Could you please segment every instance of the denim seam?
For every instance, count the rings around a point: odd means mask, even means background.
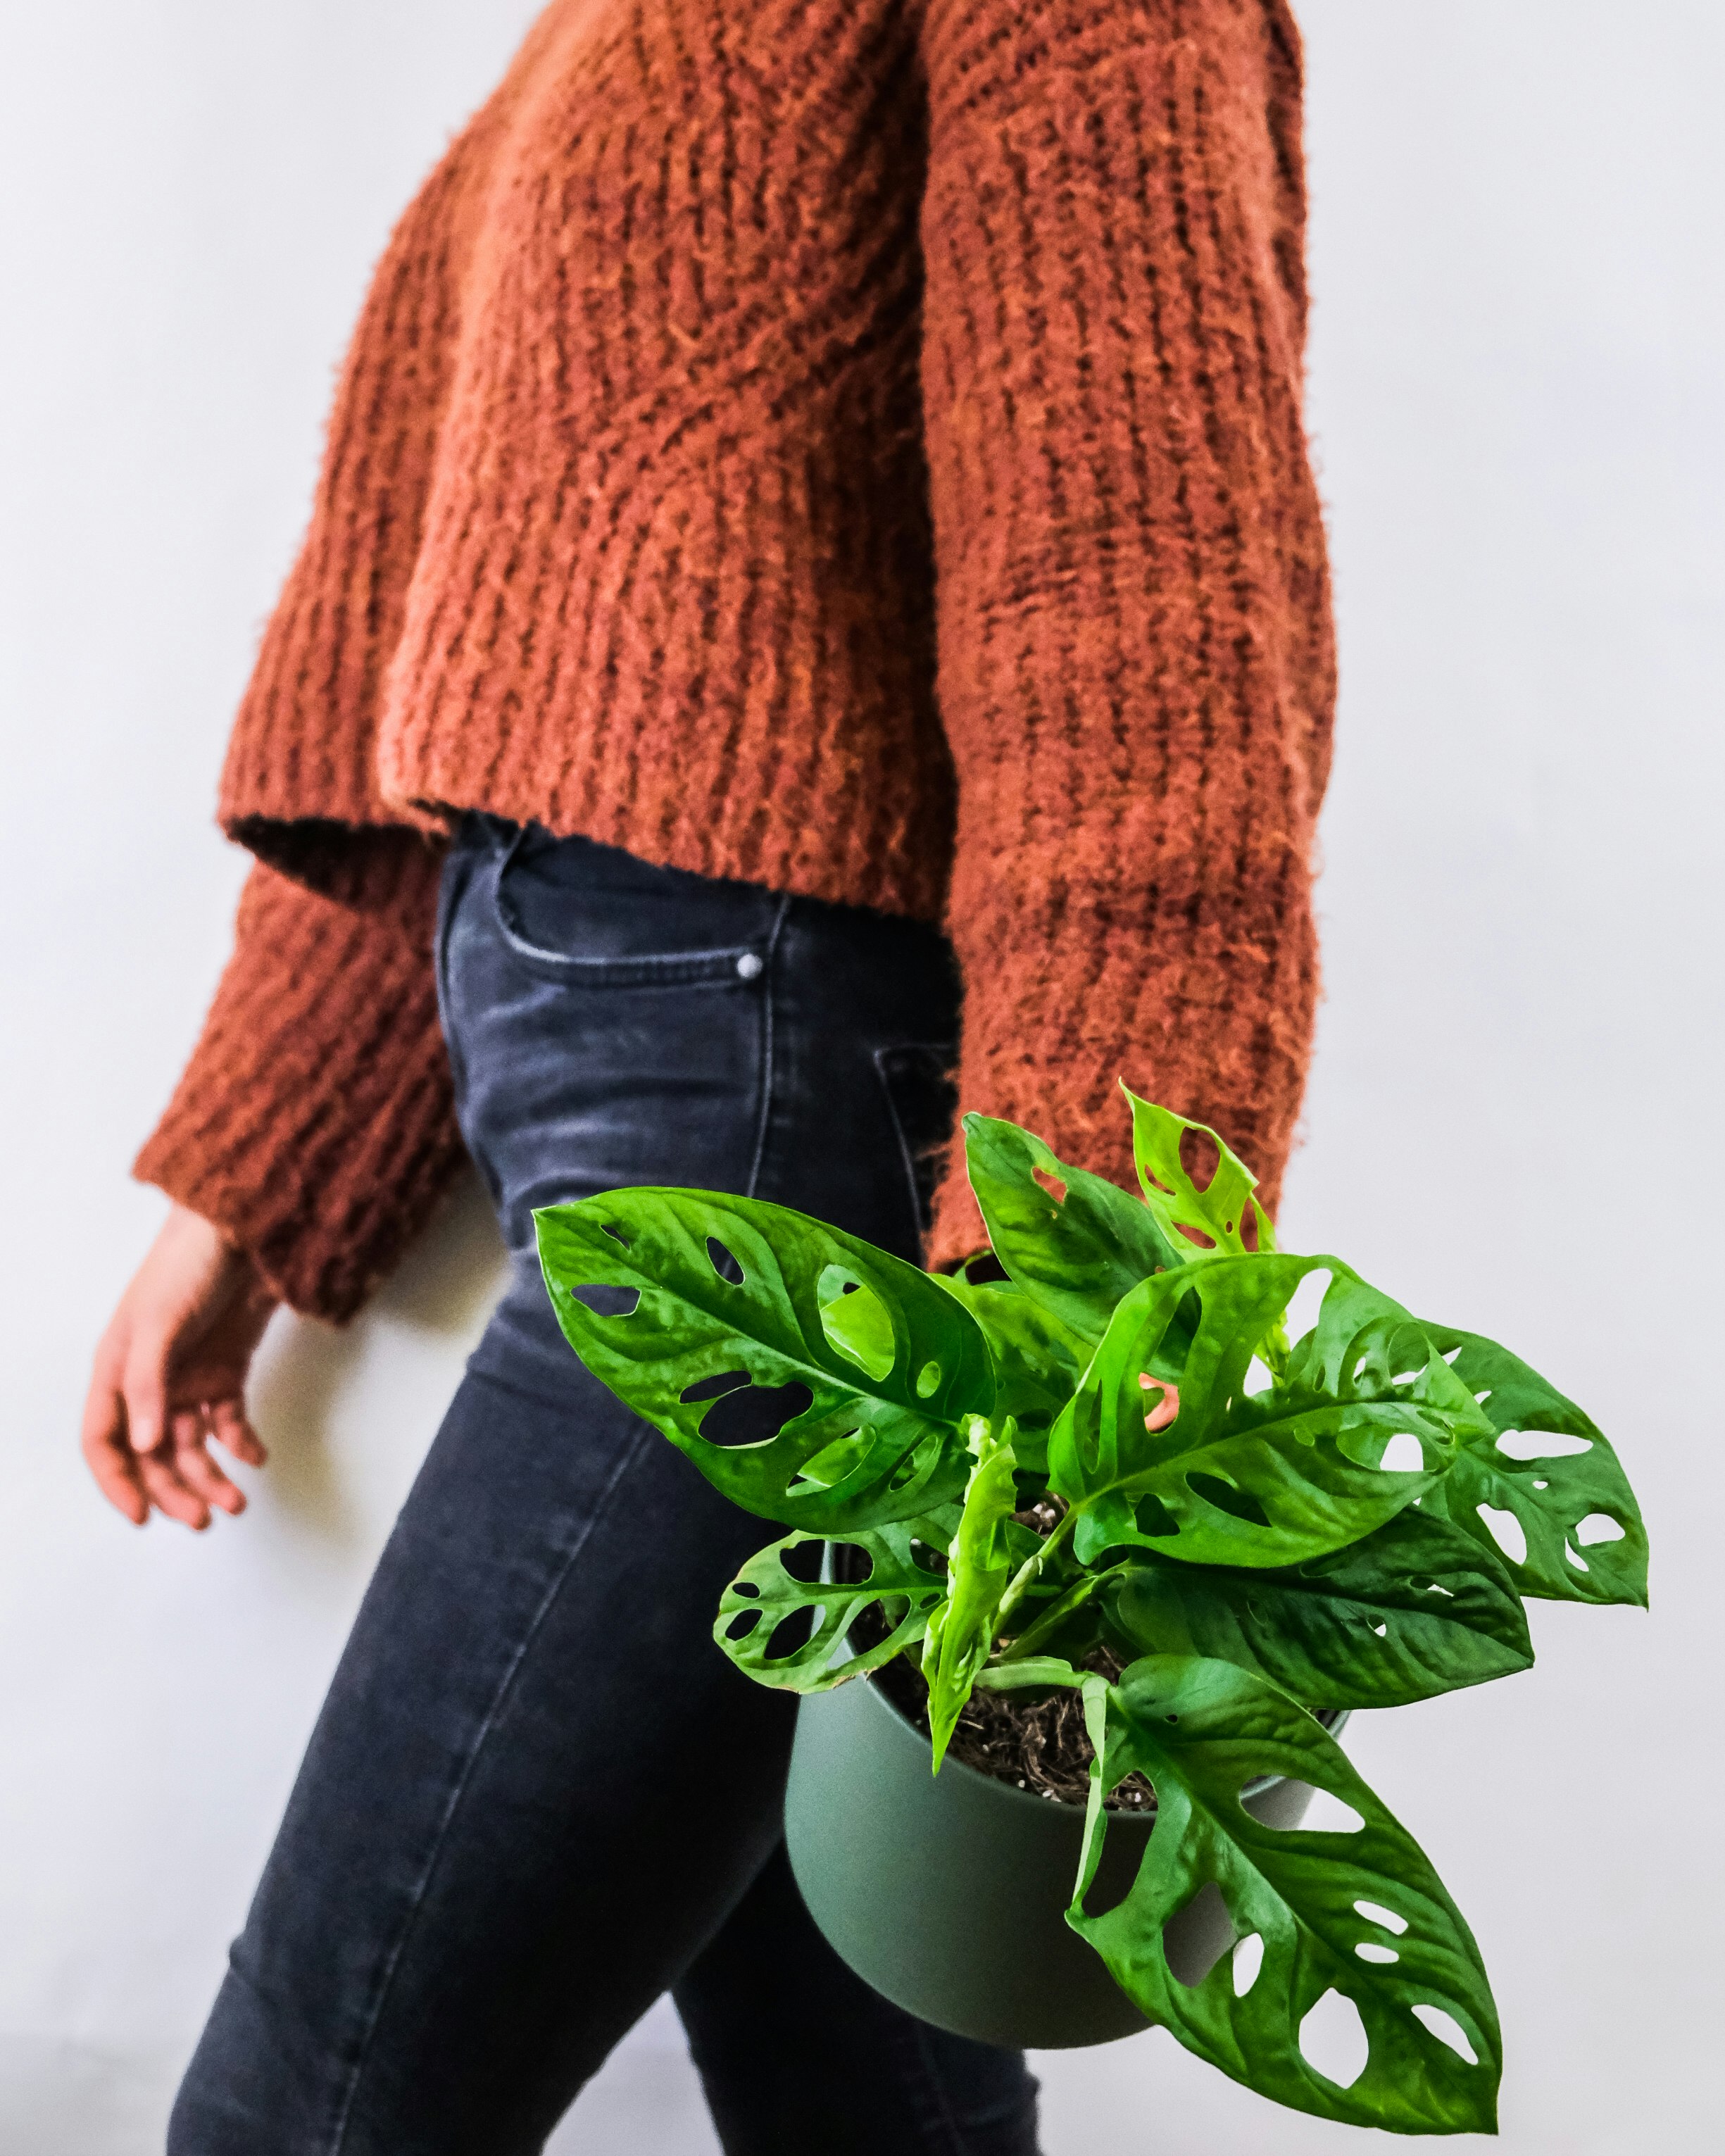
[[[756,1143],[745,1195],[754,1199],[764,1163],[773,1095],[775,1052],[774,1015],[776,961],[778,942],[791,901],[788,894],[781,898],[767,939],[763,1002],[762,1096]]]
[[[466,862],[459,862],[462,884],[456,889],[457,858],[452,855],[441,875],[434,957],[434,982],[440,1024],[448,1053],[459,1114],[466,1091],[465,1061],[459,1047],[450,985],[449,952],[458,911],[472,870]]]
[[[375,2002],[356,2051],[328,2148],[328,2156],[341,2156],[368,2055],[401,1963],[434,1876],[440,1856],[465,1791],[527,1652],[623,1478],[652,1434],[645,1428],[639,1430],[618,1461],[574,1543],[524,1632],[451,1790],[398,1938],[385,1964]]]
[[[875,1047],[871,1055],[885,1098],[891,1125],[896,1142],[918,1250],[925,1249],[931,1224],[924,1216],[924,1203],[917,1177],[916,1162],[906,1130],[889,1064],[891,1059],[922,1055],[938,1060],[942,1070],[950,1069],[958,1052],[955,1043],[898,1042]]]

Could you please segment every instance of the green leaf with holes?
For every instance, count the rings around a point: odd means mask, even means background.
[[[1297,1566],[1260,1571],[1192,1565],[1156,1557],[1106,1575],[1101,1598],[1106,1635],[1123,1660],[1153,1653],[1187,1653],[1230,1661],[1280,1686],[1311,1707],[1377,1708],[1409,1703],[1526,1670],[1534,1659],[1522,1601],[1500,1560],[1449,1523],[1410,1506],[1359,1543]]]
[[[1452,1473],[1426,1504],[1504,1561],[1520,1593],[1534,1598],[1646,1606],[1648,1543],[1638,1504],[1610,1444],[1585,1414],[1527,1365],[1490,1339],[1430,1324],[1425,1328],[1469,1395],[1478,1398],[1483,1426],[1464,1445]],[[1480,1507],[1513,1515],[1527,1542],[1524,1558],[1502,1553]]]
[[[963,1117],[968,1173],[996,1255],[1015,1286],[1089,1344],[1101,1338],[1121,1297],[1148,1276],[1179,1262],[1147,1206],[1106,1179],[1060,1161],[1042,1139],[1014,1124],[972,1113]]]
[[[922,1639],[931,1612],[944,1600],[945,1580],[927,1560],[942,1553],[957,1523],[958,1507],[952,1504],[929,1517],[832,1539],[835,1559],[839,1550],[859,1551],[867,1560],[867,1573],[856,1582],[799,1578],[785,1563],[793,1552],[819,1549],[827,1538],[794,1534],[757,1552],[725,1591],[714,1630],[715,1640],[737,1666],[762,1684],[806,1693],[824,1691],[880,1666]],[[878,1607],[888,1626],[887,1637],[862,1652],[849,1643],[850,1630],[866,1609]],[[818,1613],[807,1638],[793,1648],[773,1653],[781,1628],[808,1613]]]
[[[1258,1254],[1214,1259],[1146,1281],[1123,1299],[1074,1399],[1050,1437],[1050,1486],[1080,1512],[1073,1543],[1079,1560],[1094,1564],[1107,1552],[1139,1546],[1189,1563],[1266,1568],[1298,1563],[1360,1540],[1431,1487],[1455,1459],[1459,1435],[1479,1425],[1479,1409],[1407,1312],[1332,1258]],[[1284,1380],[1246,1390],[1257,1344],[1278,1327],[1301,1280],[1322,1270],[1332,1274],[1316,1326],[1296,1348]],[[1178,1413],[1164,1429],[1150,1430],[1145,1413],[1167,1383],[1178,1387]],[[1394,1437],[1415,1439],[1420,1463],[1403,1472],[1379,1466]]]
[[[983,1417],[973,1418],[968,1434],[975,1455],[957,1527],[949,1549],[946,1599],[930,1612],[922,1667],[928,1686],[933,1771],[937,1774],[958,1716],[988,1657],[1002,1599],[1016,1568],[1010,1533],[1011,1516],[1019,1505],[1014,1482],[1014,1424],[1007,1417],[998,1433]]]
[[[1256,1178],[1212,1129],[1140,1098],[1122,1084],[1132,1111],[1134,1158],[1145,1201],[1168,1244],[1181,1261],[1189,1262],[1214,1255],[1238,1255],[1252,1250],[1267,1252],[1276,1249],[1273,1228],[1255,1197]],[[1201,1191],[1182,1161],[1182,1142],[1190,1134],[1215,1149],[1218,1163]]]
[[[992,1410],[994,1386],[986,1342],[968,1312],[922,1271],[860,1240],[766,1202],[701,1191],[640,1188],[618,1191],[536,1213],[541,1262],[564,1336],[590,1370],[686,1454],[722,1494],[749,1511],[807,1532],[846,1532],[919,1517],[962,1492],[972,1466],[959,1429],[967,1416]],[[848,1288],[879,1303],[891,1335],[891,1364],[883,1368],[877,1340],[860,1343],[850,1313],[829,1332],[826,1318]],[[747,1441],[714,1442],[735,1428],[737,1409],[773,1405],[783,1426]],[[601,1315],[582,1297],[588,1288],[636,1291],[637,1304],[627,1315]]]
[[[972,1283],[957,1276],[934,1276],[973,1313],[988,1341],[995,1374],[997,1418],[1011,1414],[1016,1425],[1014,1448],[1020,1486],[1031,1476],[1039,1490],[1045,1479],[1047,1438],[1052,1424],[1073,1396],[1090,1355],[1090,1344],[1034,1300],[1009,1282]]]
[[[1502,2050],[1496,2011],[1477,1946],[1424,1853],[1356,1773],[1328,1732],[1287,1695],[1228,1661],[1158,1655],[1132,1664],[1113,1686],[1095,1676],[1086,1681],[1086,1717],[1096,1751],[1080,1882],[1067,1921],[1094,1946],[1137,2007],[1194,2052],[1264,2096],[1319,2117],[1405,2133],[1492,2132]],[[1157,1823],[1131,1888],[1117,1907],[1091,1914],[1083,1906],[1100,1864],[1107,1825],[1105,1794],[1132,1772],[1145,1774],[1157,1791]],[[1170,1969],[1162,1937],[1167,1922],[1209,1888],[1221,1895],[1237,1941],[1261,1940],[1261,1960],[1245,1994],[1237,1996],[1232,1955],[1189,1985]],[[1241,1805],[1242,1789],[1266,1774],[1305,1783],[1340,1799],[1363,1823],[1353,1832],[1276,1829]],[[1365,2068],[1345,2087],[1317,2071],[1301,2050],[1301,2024],[1332,1989],[1354,2003],[1370,2047]],[[1447,2017],[1474,2063],[1429,2025],[1419,2010]]]

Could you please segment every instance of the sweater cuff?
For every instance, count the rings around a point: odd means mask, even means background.
[[[1314,1024],[1319,975],[1307,864],[1294,847],[1272,847],[1232,886],[1198,891],[1183,877],[1164,891],[1076,887],[1050,872],[1004,873],[951,924],[967,983],[958,1083],[960,1106],[1025,1126],[1062,1158],[1136,1191],[1130,1118],[1117,1087],[1122,1078],[1138,1094],[1215,1129],[1259,1178],[1258,1198],[1273,1219],[1292,1139]],[[987,1241],[968,1178],[960,1132],[937,1192],[926,1262],[940,1270]]]
[[[433,952],[440,855],[414,833],[382,829],[350,834],[342,876],[317,892],[259,863],[241,896],[234,948],[195,1050],[165,1115],[138,1157],[133,1173],[209,1220],[251,1258],[270,1291],[300,1312],[341,1322],[354,1314],[428,1217],[463,1158],[436,999]]]

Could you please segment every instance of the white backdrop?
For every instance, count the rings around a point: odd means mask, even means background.
[[[1722,15],[1708,0],[1306,0],[1314,207],[1313,419],[1335,541],[1345,692],[1321,894],[1329,988],[1284,1239],[1342,1252],[1413,1304],[1502,1337],[1585,1402],[1620,1443],[1655,1537],[1655,1614],[1538,1609],[1538,1668],[1512,1683],[1353,1725],[1351,1748],[1427,1846],[1481,1936],[1507,2025],[1503,2145],[1516,2156],[1683,2155],[1716,2146],[1720,1976],[1720,1456],[1709,1346],[1724,1286],[1717,1255],[1722,490]],[[392,216],[507,57],[531,0],[310,0],[236,8],[218,0],[9,0],[0,23],[0,713],[3,713],[3,1481],[0,1599],[0,2152],[148,2156],[368,1568],[488,1304],[495,1245],[470,1193],[354,1332],[277,1325],[259,1409],[275,1457],[241,1524],[134,1534],[86,1486],[73,1441],[90,1347],[162,1210],[124,1170],[171,1084],[219,965],[242,865],[208,823],[227,718],[305,511],[331,368]],[[1046,2062],[1049,2156],[1098,2144],[1169,2156],[1301,2156],[1362,2145],[1348,2130],[1279,2115],[1152,2037]],[[558,2149],[711,2151],[670,2023],[655,2015],[577,2107]]]

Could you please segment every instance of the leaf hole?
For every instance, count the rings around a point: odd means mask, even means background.
[[[1235,1997],[1241,1999],[1250,1993],[1260,1974],[1264,1957],[1265,1943],[1261,1935],[1255,1933],[1237,1942],[1232,1952],[1232,1982]]]
[[[768,1444],[789,1423],[807,1410],[814,1400],[810,1389],[799,1380],[778,1387],[764,1387],[752,1383],[727,1391],[716,1399],[701,1419],[698,1434],[705,1441],[724,1449]]]
[[[731,1591],[737,1596],[752,1600],[758,1599],[761,1591],[758,1584],[749,1581],[739,1580],[733,1583]]]
[[[1157,1391],[1158,1397],[1144,1418],[1146,1430],[1153,1434],[1170,1426],[1179,1414],[1179,1389],[1170,1381],[1147,1373],[1141,1374],[1138,1384],[1144,1392]]]
[[[1453,1366],[1461,1352],[1461,1343],[1444,1353],[1442,1358],[1445,1363]]]
[[[1111,1832],[1106,1835],[1096,1873],[1083,1896],[1081,1905],[1088,1917],[1100,1917],[1111,1912],[1126,1901],[1135,1883],[1145,1844],[1138,1836]]]
[[[720,1278],[732,1285],[741,1285],[744,1278],[742,1268],[735,1256],[726,1245],[715,1236],[708,1235],[706,1243],[706,1251],[714,1270]]]
[[[726,1630],[726,1637],[732,1640],[738,1640],[747,1637],[756,1630],[761,1620],[762,1613],[758,1609],[749,1609],[737,1613]]]
[[[1398,1950],[1377,1942],[1366,1941],[1357,1943],[1354,1951],[1358,1958],[1368,1963],[1379,1965],[1389,1965],[1399,1963],[1400,1958]]]
[[[1363,1830],[1364,1818],[1351,1805],[1332,1794],[1312,1784],[1291,1778],[1287,1785],[1291,1794],[1303,1795],[1307,1800],[1296,1829],[1282,1830],[1330,1834],[1355,1834]],[[1275,1825],[1275,1822],[1260,1820],[1259,1824]]]
[[[640,1292],[639,1289],[605,1283],[592,1283],[575,1286],[568,1292],[594,1316],[603,1318],[624,1318],[633,1316],[639,1304]]]
[[[1299,2025],[1298,2042],[1301,2053],[1316,2072],[1340,2088],[1349,2088],[1364,2070],[1369,2056],[1369,2042],[1358,2009],[1352,1999],[1332,1988],[1316,2002]]]
[[[1391,1436],[1378,1462],[1379,1471],[1395,1474],[1423,1472],[1425,1466],[1424,1449],[1419,1437],[1412,1432],[1399,1431]]]
[[[1375,1635],[1380,1638],[1386,1637],[1388,1630],[1387,1623],[1379,1623],[1370,1627]]]
[[[1193,1897],[1163,1928],[1162,1939],[1164,1956],[1171,1974],[1186,1989],[1196,1988],[1229,1952],[1233,1942],[1233,1922],[1216,1881],[1207,1880]]]
[[[918,1399],[925,1400],[932,1397],[939,1389],[943,1375],[940,1363],[931,1359],[923,1365],[916,1378],[915,1389]]]
[[[889,1493],[900,1491],[909,1486],[928,1466],[927,1445],[926,1442],[904,1456],[895,1465],[887,1480],[886,1487]]]
[[[1448,1599],[1455,1599],[1454,1592],[1429,1577],[1417,1574],[1410,1577],[1409,1586],[1416,1591],[1433,1593]]]
[[[602,1231],[617,1242],[620,1247],[626,1250],[631,1247],[631,1239],[621,1226],[612,1223],[601,1223]]]
[[[1620,1541],[1625,1538],[1626,1531],[1622,1524],[1610,1515],[1602,1512],[1587,1514],[1576,1528],[1576,1540],[1584,1547]]]
[[[1185,1478],[1189,1488],[1197,1496],[1221,1512],[1249,1524],[1268,1527],[1271,1522],[1260,1502],[1250,1493],[1238,1489],[1217,1476],[1200,1472],[1191,1472]]]
[[[1589,1573],[1590,1568],[1584,1559],[1581,1557],[1566,1540],[1564,1546],[1564,1553],[1566,1560],[1574,1569],[1584,1573]]]
[[[1249,1367],[1243,1389],[1247,1399],[1272,1390],[1274,1384],[1273,1374],[1260,1358],[1254,1356]]]
[[[1354,1901],[1353,1910],[1368,1921],[1399,1936],[1405,1933],[1409,1928],[1407,1920],[1397,1912],[1377,1903],[1362,1899]]]
[[[752,1382],[747,1369],[737,1369],[715,1374],[691,1383],[680,1394],[680,1402],[685,1405],[716,1399]]]
[[[1453,2015],[1440,2007],[1421,2002],[1413,2005],[1409,2010],[1427,2030],[1455,2052],[1469,2066],[1478,2066],[1478,2056],[1465,2031]]]
[[[1518,1565],[1525,1562],[1527,1555],[1527,1541],[1524,1529],[1512,1512],[1494,1507],[1482,1502],[1476,1509],[1500,1548],[1512,1563]]]
[[[1315,1327],[1321,1314],[1322,1302],[1334,1276],[1327,1270],[1319,1270],[1303,1276],[1285,1308],[1284,1322],[1290,1342],[1299,1342]]]
[[[822,1327],[829,1347],[873,1380],[880,1382],[891,1373],[898,1356],[890,1312],[879,1295],[836,1265],[828,1266],[816,1284]]]
[[[1067,1194],[1067,1185],[1065,1180],[1040,1166],[1034,1166],[1032,1170],[1034,1180],[1054,1201],[1057,1206],[1064,1204]]]
[[[1177,1221],[1173,1224],[1176,1233],[1197,1247],[1206,1251],[1213,1251],[1219,1247],[1217,1239],[1196,1224]]]
[[[1523,1462],[1571,1456],[1586,1453],[1593,1449],[1592,1440],[1559,1432],[1505,1430],[1497,1438],[1497,1449],[1512,1459]]]
[[[1189,1128],[1182,1132],[1178,1145],[1179,1163],[1195,1191],[1201,1194],[1209,1190],[1220,1167],[1220,1153],[1216,1140],[1207,1132]]]
[[[810,1605],[793,1611],[779,1622],[765,1644],[762,1658],[768,1661],[788,1661],[808,1644],[824,1613],[819,1605]]]
[[[1179,1522],[1162,1501],[1153,1493],[1148,1493],[1137,1502],[1133,1512],[1134,1522],[1139,1532],[1147,1536],[1158,1537],[1173,1537],[1180,1532]]]

